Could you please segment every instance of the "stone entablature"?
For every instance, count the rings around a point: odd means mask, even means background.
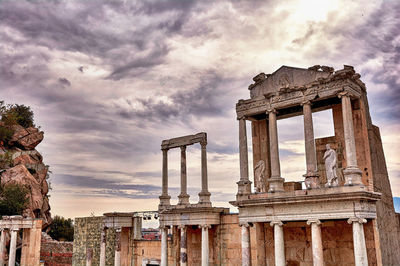
[[[221,214],[229,214],[229,208],[207,207],[198,207],[190,208],[180,209],[182,210],[172,209],[163,211],[160,217],[160,227],[169,226],[194,225],[213,225],[220,224]]]
[[[365,219],[376,219],[376,201],[380,200],[381,194],[374,192],[370,192],[363,190],[358,187],[352,187],[339,187],[292,191],[293,192],[281,192],[271,197],[266,194],[251,195],[248,200],[232,202],[235,206],[239,207],[239,223],[270,222],[276,220],[284,222],[289,221],[306,221],[310,219],[329,220],[350,219],[348,218],[357,217]]]
[[[237,118],[239,119],[245,117],[249,119],[253,116],[264,114],[271,109],[283,109],[302,105],[305,101],[318,102],[331,98],[338,97],[339,93],[344,92],[348,92],[351,98],[359,98],[364,91],[365,93],[365,85],[359,79],[360,75],[355,72],[353,67],[345,66],[344,69],[338,71],[325,78],[322,77],[310,83],[299,86],[276,87],[274,91],[270,91],[266,94],[262,94],[247,100],[239,100],[236,106]],[[299,114],[297,111],[296,113],[286,114],[277,114],[278,118],[288,117]],[[289,73],[299,71],[298,68],[285,67]],[[330,106],[321,105],[319,109],[323,110]],[[316,72],[313,70],[306,70],[309,71]]]

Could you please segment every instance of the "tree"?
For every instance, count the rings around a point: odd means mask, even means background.
[[[73,225],[73,220],[69,218],[67,219],[61,216],[56,215],[53,219],[53,221],[51,225],[50,226],[50,230],[48,234],[54,239],[60,241],[73,241],[74,230]]]
[[[6,185],[0,185],[0,216],[9,215],[22,215],[23,210],[26,209],[27,205],[29,201],[28,196],[29,190],[25,186],[17,184],[8,184]]]
[[[16,104],[4,106],[4,101],[0,101],[0,108],[1,120],[6,126],[10,126],[14,124],[18,124],[26,128],[35,126],[34,121],[34,114],[30,107],[28,106]]]

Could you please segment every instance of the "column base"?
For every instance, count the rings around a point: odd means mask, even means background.
[[[310,172],[302,176],[305,177],[305,185],[307,189],[311,189],[320,188],[320,184],[319,175],[316,173],[312,173]]]
[[[210,198],[211,193],[209,192],[201,192],[197,195],[199,195],[199,200],[198,205],[206,207],[211,207],[211,203]]]
[[[179,202],[178,200],[178,205],[186,205],[190,204],[189,199],[190,196],[187,194],[180,194],[179,196],[178,194]]]
[[[163,210],[170,206],[170,198],[172,198],[168,195],[162,195],[159,197],[160,201],[158,209],[161,210]]]
[[[248,195],[251,194],[251,186],[252,182],[248,180],[241,180],[237,182],[238,188],[238,193],[236,194],[236,198],[237,200],[248,199]]]
[[[346,186],[359,185],[363,186],[362,179],[362,172],[359,168],[355,167],[348,167],[343,170],[343,174],[345,178],[345,184]]]
[[[269,193],[278,192],[284,191],[284,178],[280,177],[270,177],[272,178],[268,179],[269,185],[269,189],[268,191]]]

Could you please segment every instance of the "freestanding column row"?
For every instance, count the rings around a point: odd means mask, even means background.
[[[17,238],[18,230],[20,229],[16,228],[12,228],[10,229],[11,233],[10,250],[9,254],[9,258],[8,265],[15,265],[16,251]]]
[[[4,260],[4,255],[5,251],[6,243],[5,239],[6,233],[5,229],[1,228],[0,231],[1,231],[0,240],[0,264],[1,266],[4,265],[5,261]]]
[[[366,245],[365,241],[363,223],[366,223],[367,221],[366,219],[358,218],[354,217],[356,218],[350,218],[348,221],[349,224],[352,224],[353,230],[353,243],[354,247],[355,265],[358,266],[368,266],[368,261]]]
[[[179,197],[178,195],[179,200],[179,204],[189,204],[189,196],[187,193],[187,178],[186,159],[186,146],[182,146],[180,147],[181,151],[181,191]]]
[[[307,220],[307,224],[312,226],[311,227],[312,247],[313,261],[313,265],[316,266],[324,266],[323,253],[322,239],[321,230],[321,222],[317,219]]]
[[[160,228],[161,230],[161,266],[167,266],[168,264],[168,228],[166,227],[162,227]]]
[[[106,260],[106,240],[107,228],[105,227],[103,227],[101,234],[100,254],[100,261],[99,265],[101,266],[105,266]]]
[[[250,225],[247,223],[245,223],[240,225],[241,227],[241,238],[242,258],[242,266],[251,266],[251,259],[250,240]]]
[[[269,121],[270,150],[271,166],[271,177],[269,181],[269,192],[275,192],[284,190],[283,186],[284,180],[281,176],[280,167],[279,153],[278,138],[277,124],[276,111],[275,109],[270,109],[266,112],[268,113]]]
[[[349,94],[346,91],[338,95],[342,100],[342,108],[343,122],[345,145],[346,163],[346,167],[343,171],[345,178],[345,184],[348,185],[358,184],[362,184],[361,178],[362,174],[361,170],[358,167],[357,161],[355,140],[354,133],[353,121],[351,101]]]

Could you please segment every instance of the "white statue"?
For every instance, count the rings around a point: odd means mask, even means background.
[[[255,165],[254,169],[255,175],[255,180],[257,180],[256,192],[268,192],[266,191],[265,176],[265,162],[262,160],[261,160]]]
[[[325,167],[327,179],[327,184],[324,186],[329,187],[334,186],[338,186],[337,167],[337,156],[336,151],[330,148],[330,144],[326,144],[326,151],[324,155],[323,160],[325,160]]]

